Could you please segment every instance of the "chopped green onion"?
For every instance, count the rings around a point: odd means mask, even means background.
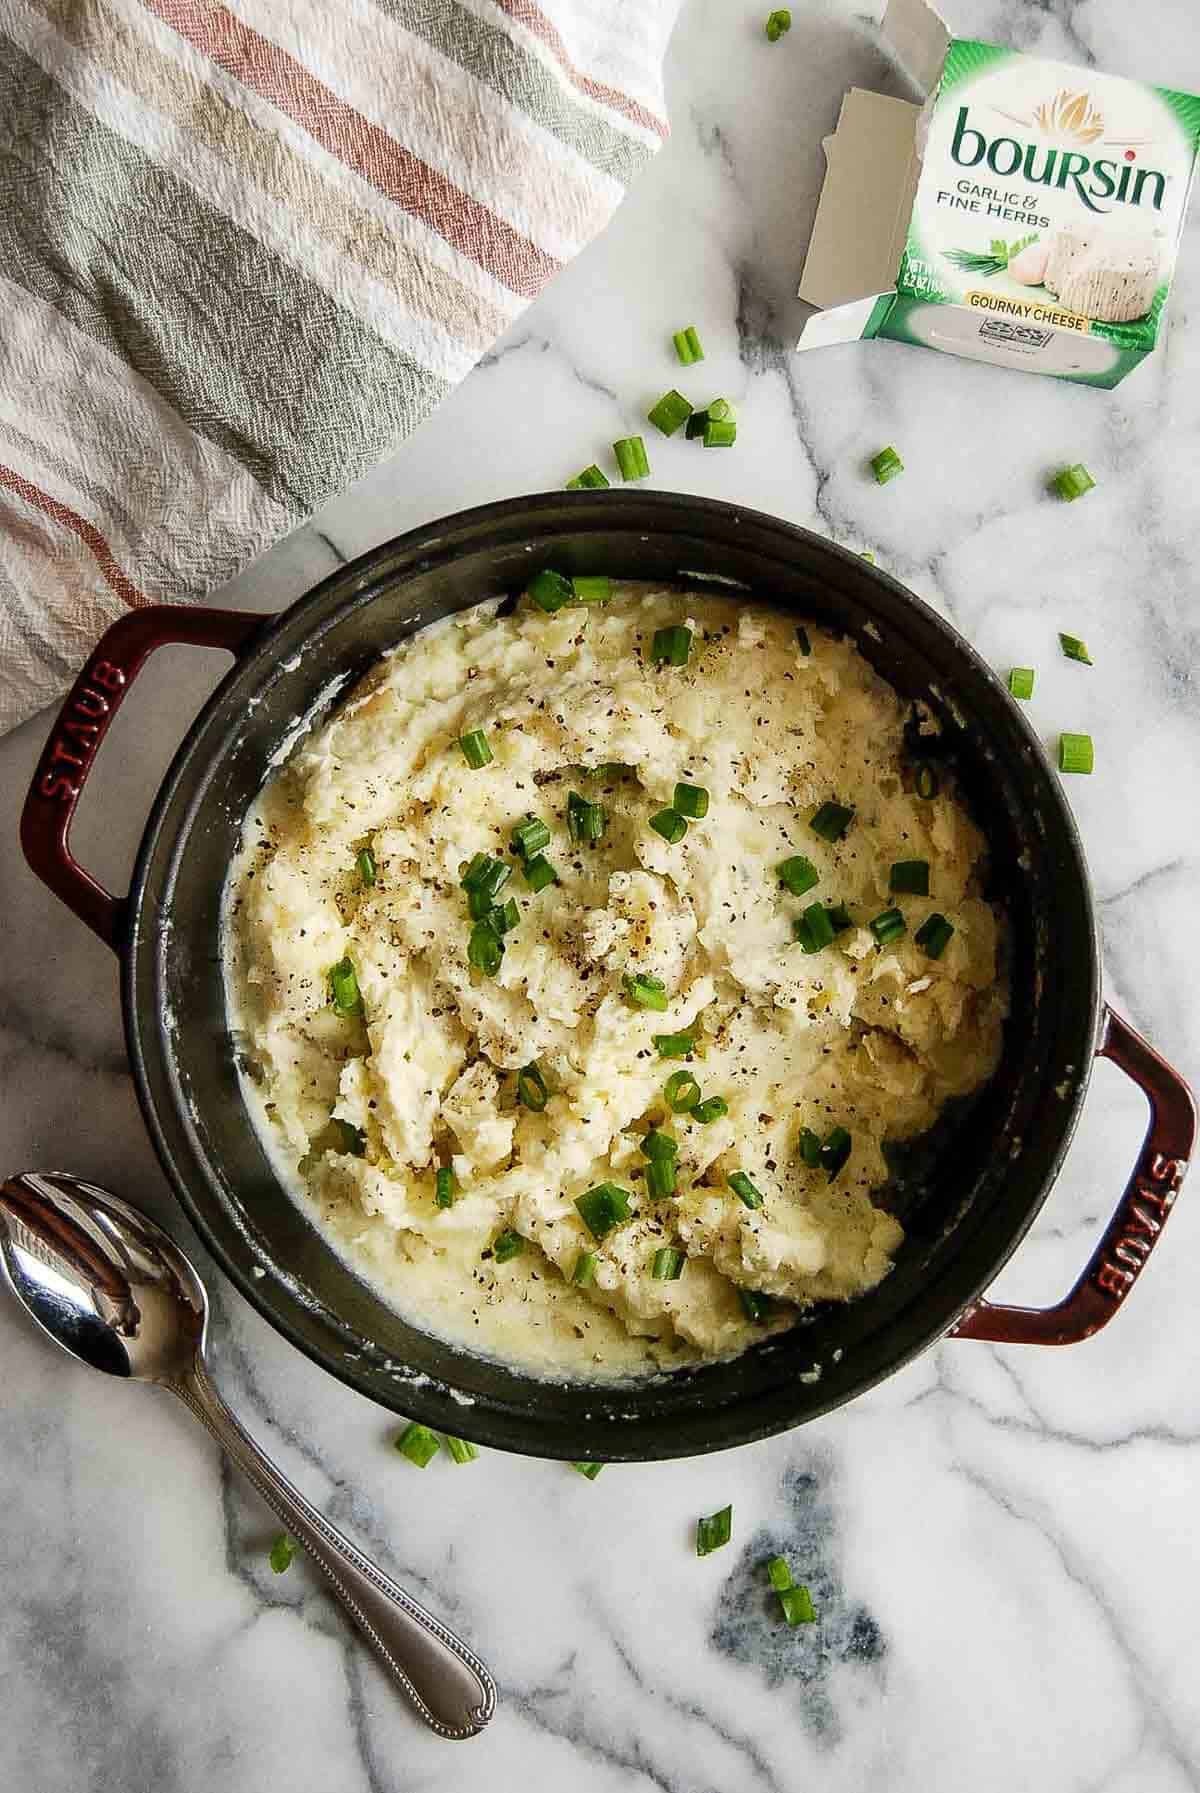
[[[634,975],[624,974],[622,981],[624,991],[629,1000],[637,1006],[657,1011],[665,1011],[668,1005],[665,987],[661,980],[649,974]]]
[[[1087,648],[1083,641],[1065,633],[1060,633],[1059,638],[1063,653],[1069,659],[1089,666],[1093,664]]]
[[[931,959],[940,959],[948,943],[955,931],[954,926],[941,914],[936,912],[931,914],[914,935],[915,944]]]
[[[572,1461],[569,1466],[586,1479],[593,1480],[598,1476],[604,1466],[601,1462],[584,1462]]]
[[[1077,463],[1062,469],[1054,475],[1052,482],[1053,489],[1062,500],[1074,501],[1095,487],[1096,482],[1082,463]]]
[[[848,909],[844,903],[838,903],[826,907],[826,915],[835,935],[839,934],[848,930],[854,925]]]
[[[869,564],[876,565],[876,557],[874,553],[870,551],[862,551],[859,557]]]
[[[724,398],[719,398],[710,402],[707,408],[708,417],[715,421],[725,421],[734,418],[734,412],[732,404]]]
[[[413,1422],[394,1440],[394,1448],[416,1466],[423,1469],[437,1453],[440,1447],[440,1442],[436,1434],[427,1426]]]
[[[906,924],[903,915],[898,909],[890,908],[877,916],[868,924],[879,946],[883,946],[903,936],[906,931]]]
[[[760,1321],[768,1315],[771,1305],[771,1298],[761,1291],[739,1286],[737,1292],[739,1301],[746,1319],[755,1322]]]
[[[792,20],[790,10],[785,8],[773,10],[768,16],[765,27],[765,33],[768,40],[773,43],[777,41],[791,29]]]
[[[516,1089],[519,1102],[532,1112],[541,1112],[546,1108],[549,1098],[549,1091],[541,1069],[536,1062],[531,1062],[521,1069],[517,1078]]]
[[[820,874],[809,859],[802,855],[794,855],[779,863],[776,868],[777,878],[793,895],[800,896],[815,886],[819,881]]]
[[[602,838],[607,826],[607,817],[603,806],[599,803],[590,801],[573,791],[568,795],[567,814],[568,830],[572,839],[577,842],[597,842]]]
[[[848,1161],[852,1146],[852,1137],[844,1127],[835,1126],[826,1137],[821,1149],[821,1165],[827,1171],[830,1182],[834,1180]]]
[[[803,626],[797,626],[796,631],[797,642],[801,655],[807,657],[811,655],[811,641],[807,631]]]
[[[673,1158],[652,1158],[647,1161],[645,1176],[648,1196],[654,1200],[663,1199],[674,1194],[676,1189],[677,1173]]]
[[[668,1105],[675,1114],[693,1112],[700,1098],[700,1086],[692,1073],[686,1070],[680,1070],[671,1074],[664,1086],[664,1094]]]
[[[811,955],[822,950],[833,942],[836,933],[830,913],[821,903],[813,903],[793,922],[793,935],[804,953]]]
[[[688,825],[686,817],[673,807],[667,807],[652,816],[648,825],[670,844],[677,844],[686,834]]]
[[[769,1560],[766,1566],[771,1587],[777,1592],[781,1593],[793,1587],[793,1580],[787,1560],[782,1556],[776,1556]]]
[[[691,1118],[701,1124],[708,1124],[728,1114],[728,1103],[723,1097],[715,1096],[698,1103],[691,1109]]]
[[[650,468],[643,439],[640,435],[621,439],[613,443],[613,451],[623,480],[627,482],[645,478],[650,474]]]
[[[365,1132],[357,1126],[339,1117],[335,1117],[335,1125],[339,1131],[341,1152],[346,1155],[361,1157],[365,1155],[367,1141]]]
[[[597,1254],[589,1250],[583,1250],[578,1254],[572,1272],[571,1281],[576,1287],[587,1287],[593,1283],[598,1260]]]
[[[627,1191],[610,1181],[592,1187],[577,1199],[575,1205],[583,1221],[596,1240],[601,1240],[621,1221],[628,1220],[630,1195]]]
[[[801,1128],[797,1142],[798,1151],[802,1162],[807,1168],[814,1169],[820,1167],[821,1155],[821,1142],[819,1136],[810,1128],[806,1126]]]
[[[504,952],[504,943],[493,927],[490,921],[481,919],[474,924],[468,941],[467,956],[470,965],[486,976],[494,977],[499,970]]]
[[[354,966],[349,957],[345,957],[329,969],[328,975],[332,1005],[336,1013],[342,1016],[353,1016],[363,1013],[363,1004]]]
[[[478,853],[473,858],[461,880],[462,887],[467,890],[469,896],[480,895],[485,899],[485,909],[492,904],[511,875],[512,868],[505,861]]]
[[[493,862],[490,856],[478,851],[469,862],[466,870],[460,878],[460,886],[468,891],[478,884],[485,875]]]
[[[704,448],[734,445],[737,434],[737,422],[731,419],[723,420],[712,419],[711,412],[702,439]]]
[[[468,911],[472,920],[490,919],[493,906],[491,894],[479,888],[473,888],[468,891]]]
[[[540,571],[532,578],[527,587],[527,594],[534,603],[545,612],[552,614],[574,602],[574,591],[570,579],[552,569],[547,568]]]
[[[579,603],[600,603],[607,602],[611,596],[611,578],[607,575],[576,576],[572,580],[574,596]]]
[[[914,785],[917,796],[926,801],[936,798],[940,789],[940,781],[937,771],[930,762],[924,761],[917,767],[914,780]]]
[[[476,1460],[479,1454],[477,1448],[469,1441],[452,1435],[442,1434],[442,1441],[453,1461],[457,1464],[463,1464]]]
[[[793,1586],[779,1592],[778,1596],[783,1615],[790,1626],[815,1622],[817,1617],[808,1588],[802,1584]]]
[[[694,326],[688,326],[673,334],[673,342],[680,364],[691,365],[704,359],[704,352]]]
[[[653,1160],[674,1160],[678,1154],[678,1142],[670,1135],[662,1132],[654,1127],[641,1140],[641,1149],[644,1156]]]
[[[491,762],[494,757],[483,730],[474,730],[459,738],[458,744],[469,767],[473,769],[481,769]]]
[[[523,1237],[512,1229],[504,1229],[493,1242],[493,1255],[496,1263],[504,1263],[523,1253],[526,1243]]]
[[[698,1519],[696,1530],[696,1551],[698,1556],[704,1556],[727,1544],[731,1537],[732,1506],[730,1505],[709,1516]]]
[[[647,414],[649,421],[666,436],[671,436],[686,422],[694,409],[689,401],[675,389],[671,389],[660,398]]]
[[[1094,767],[1094,748],[1091,736],[1087,734],[1061,733],[1059,740],[1059,770],[1068,774],[1092,774]]]
[[[435,1205],[443,1210],[453,1207],[457,1186],[453,1170],[449,1167],[439,1167],[435,1173]]]
[[[904,471],[904,465],[894,447],[888,446],[871,458],[870,465],[876,481],[881,485],[886,484]]]
[[[1032,697],[1035,679],[1035,669],[1013,667],[1008,676],[1008,689],[1015,698],[1026,701]]]
[[[558,881],[556,872],[544,855],[539,853],[532,858],[526,859],[523,869],[523,874],[528,887],[535,893]]]
[[[709,414],[707,410],[693,412],[687,420],[685,432],[687,441],[704,435],[709,423]]]
[[[702,819],[707,815],[709,807],[709,793],[706,788],[678,781],[674,789],[673,808],[686,818],[695,820]]]
[[[695,1035],[684,1032],[653,1036],[653,1042],[660,1057],[667,1058],[687,1057],[691,1055],[695,1047]]]
[[[496,933],[502,936],[517,926],[520,919],[520,911],[515,899],[510,898],[503,906],[492,906],[487,917]]]
[[[591,489],[606,488],[610,486],[610,481],[596,464],[591,464],[578,475],[567,482],[567,489]]]
[[[375,857],[369,845],[360,850],[356,857],[355,863],[361,883],[365,887],[372,887],[376,882],[377,869]]]
[[[749,1209],[761,1208],[763,1197],[748,1175],[740,1170],[729,1175],[727,1180],[729,1186]]]
[[[929,863],[923,860],[911,860],[892,863],[890,870],[889,891],[894,894],[929,896]]]
[[[512,849],[527,859],[536,855],[549,843],[551,837],[549,829],[544,822],[530,814],[526,819],[515,828],[511,837]]]
[[[855,814],[854,809],[831,800],[822,803],[810,821],[810,829],[821,838],[830,843],[835,843],[844,837]]]
[[[651,1279],[664,1281],[677,1280],[681,1276],[686,1258],[685,1252],[681,1249],[669,1247],[660,1247],[654,1253],[651,1270]]]
[[[285,1532],[281,1532],[275,1537],[270,1548],[269,1559],[270,1566],[274,1573],[281,1574],[288,1570],[297,1552],[297,1543]]]
[[[675,625],[656,630],[652,640],[652,659],[655,665],[669,664],[675,666],[686,666],[689,657],[692,639],[692,631],[684,625]]]

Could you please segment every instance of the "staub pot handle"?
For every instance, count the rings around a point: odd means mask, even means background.
[[[997,1342],[1060,1345],[1076,1343],[1095,1334],[1112,1318],[1134,1285],[1161,1233],[1182,1185],[1195,1142],[1197,1127],[1196,1103],[1186,1082],[1127,1022],[1106,1007],[1095,1052],[1119,1066],[1146,1094],[1151,1117],[1139,1157],[1120,1201],[1085,1270],[1067,1296],[1052,1308],[1036,1309],[995,1304],[983,1299],[974,1302],[952,1327],[949,1336]]]
[[[128,901],[107,891],[75,859],[68,844],[72,818],[96,754],[115,715],[145,662],[160,646],[178,644],[223,649],[237,656],[270,619],[256,614],[210,608],[158,605],[133,610],[112,625],[93,650],[64,702],[34,775],[21,818],[21,842],[29,865],[54,893],[116,952],[122,949]]]

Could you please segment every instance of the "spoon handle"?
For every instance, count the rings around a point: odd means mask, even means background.
[[[167,1384],[202,1422],[325,1576],[333,1591],[392,1678],[408,1696],[425,1722],[440,1735],[454,1740],[479,1733],[494,1713],[497,1689],[487,1669],[459,1638],[395,1583],[322,1516],[266,1456],[218,1394],[199,1359],[190,1374]]]

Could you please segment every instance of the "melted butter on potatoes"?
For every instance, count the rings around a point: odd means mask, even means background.
[[[418,1325],[549,1374],[624,1375],[736,1352],[816,1298],[851,1299],[886,1276],[903,1233],[871,1196],[887,1179],[882,1145],[926,1130],[948,1098],[972,1092],[995,1068],[1005,1005],[996,916],[979,892],[985,842],[951,790],[921,799],[904,756],[904,706],[853,647],[810,626],[804,655],[793,622],[767,608],[627,585],[607,603],[543,613],[525,597],[511,617],[485,605],[423,632],[391,653],[268,782],[250,817],[228,892],[227,955],[231,1010],[248,1066],[247,1095],[284,1174],[345,1256]],[[471,965],[464,869],[481,853],[515,868],[498,897],[521,911],[494,977]],[[546,823],[557,883],[533,894],[509,839],[530,814]],[[648,825],[682,781],[707,789],[709,810],[673,845]],[[812,954],[795,942],[792,923],[810,903],[845,904],[853,924]],[[630,1192],[630,1216],[595,1241],[574,1204],[602,1182]],[[675,1194],[648,1197],[642,1140],[653,1125],[677,1141]],[[663,1085],[680,1068],[728,1107],[706,1123],[668,1109]],[[565,817],[571,791],[606,811],[600,842],[572,842]],[[330,1005],[329,968],[347,957],[355,969],[363,1012],[339,1016]],[[802,1141],[849,1131],[850,1155],[837,1174],[805,1162]],[[685,667],[652,664],[653,633],[674,624],[694,631]],[[929,897],[889,894],[893,862],[928,861]],[[831,798],[855,809],[844,839],[829,843],[808,824]],[[779,862],[800,853],[820,880],[799,898],[779,883]],[[928,958],[913,937],[935,911],[955,928],[940,958]],[[518,1101],[517,1073],[537,1065],[550,1094],[540,1113]],[[625,982],[646,975],[665,986],[665,1011],[636,1006]],[[681,1277],[655,1281],[650,1264],[664,1244],[687,1252]],[[867,923],[897,906],[907,931],[880,947]],[[482,729],[493,760],[472,770],[457,740]],[[689,1059],[661,1058],[655,1035],[693,1033]],[[569,1280],[582,1250],[596,1253],[594,1280],[582,1289]],[[526,1242],[518,1255],[496,1262],[493,1241],[510,1229]],[[763,1198],[749,1208],[727,1184],[740,1169]],[[454,1205],[435,1202],[437,1167],[454,1170]],[[739,1288],[771,1297],[765,1318],[748,1319]],[[376,876],[364,883],[355,858],[369,844]]]

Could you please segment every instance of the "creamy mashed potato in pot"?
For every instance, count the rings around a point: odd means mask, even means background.
[[[226,895],[226,972],[248,1103],[286,1181],[345,1257],[417,1325],[534,1370],[592,1378],[634,1374],[736,1353],[816,1300],[855,1298],[887,1275],[903,1229],[873,1197],[889,1177],[882,1147],[927,1130],[948,1099],[973,1092],[996,1066],[1006,1000],[998,917],[980,893],[986,843],[949,784],[914,764],[904,745],[905,705],[849,643],[755,603],[603,581],[587,604],[552,574],[506,614],[489,603],[425,630],[391,652],[270,779],[251,813]]]

